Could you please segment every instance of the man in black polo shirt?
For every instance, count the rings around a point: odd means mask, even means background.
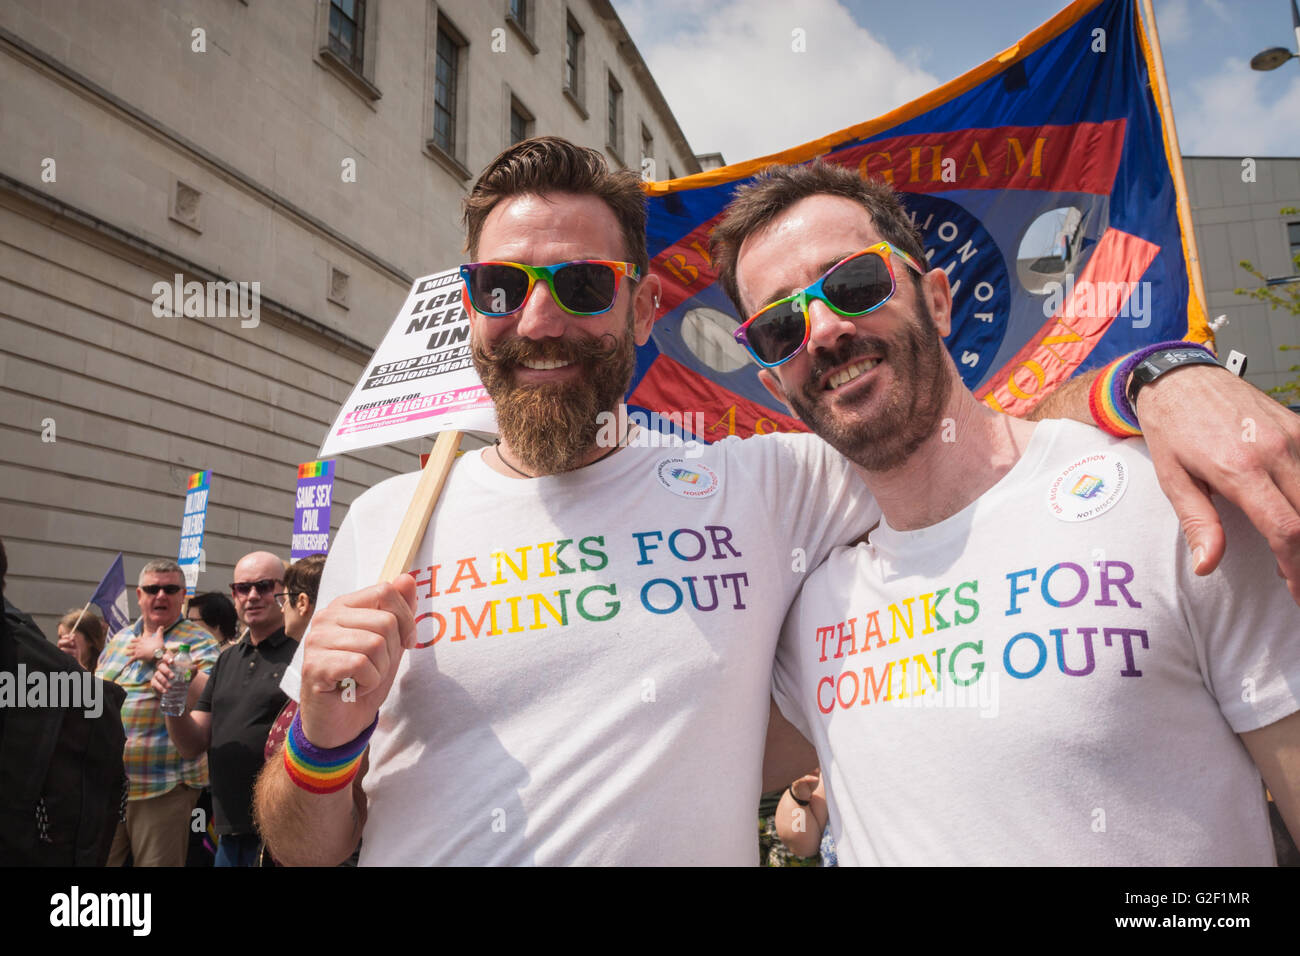
[[[254,782],[263,764],[263,753],[268,731],[287,699],[279,682],[296,649],[296,641],[285,635],[283,613],[273,596],[283,588],[284,564],[269,552],[253,552],[236,563],[232,591],[236,608],[248,629],[248,635],[222,652],[209,676],[198,674],[188,696],[193,708],[178,717],[165,717],[168,733],[177,750],[186,757],[208,752],[216,832],[219,838],[215,866],[254,866],[260,841],[253,824],[251,807]],[[159,666],[153,684],[159,694],[164,693],[173,676],[169,654]]]

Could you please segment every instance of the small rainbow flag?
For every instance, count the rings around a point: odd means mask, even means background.
[[[1100,478],[1085,474],[1079,480],[1071,490],[1071,493],[1082,498],[1090,498],[1099,492],[1104,483]]]
[[[300,464],[298,468],[298,478],[332,477],[334,473],[334,460],[324,461],[318,460]]]
[[[205,471],[197,472],[190,475],[185,490],[187,492],[208,487],[211,473],[211,469]]]

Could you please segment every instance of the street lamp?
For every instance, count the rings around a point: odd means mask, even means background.
[[[1289,49],[1282,47],[1274,47],[1265,50],[1255,55],[1250,62],[1251,68],[1258,71],[1270,71],[1277,68],[1292,58],[1300,58],[1300,54],[1292,53]],[[1296,36],[1298,48],[1300,46],[1300,10],[1297,6],[1297,0],[1292,0],[1293,25]]]

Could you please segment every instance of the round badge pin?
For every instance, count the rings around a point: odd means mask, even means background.
[[[1126,492],[1130,479],[1128,466],[1122,457],[1113,453],[1097,453],[1080,457],[1049,483],[1047,505],[1052,515],[1062,521],[1077,522],[1089,520],[1103,514],[1116,505]]]
[[[660,461],[656,467],[656,477],[663,488],[678,496],[689,499],[701,499],[709,497],[716,493],[720,486],[720,480],[717,474],[709,467],[697,461],[688,461],[682,458],[671,457]]]

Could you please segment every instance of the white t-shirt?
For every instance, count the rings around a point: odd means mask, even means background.
[[[1300,708],[1300,618],[1265,543],[1237,510],[1218,498],[1228,543],[1222,566],[1208,578],[1195,577],[1176,516],[1157,485],[1146,447],[1073,422],[1039,423],[1021,460],[971,506],[932,527],[900,533],[883,522],[862,545],[838,548],[808,580],[785,624],[774,669],[774,694],[785,715],[818,747],[841,864],[1272,865],[1274,856],[1261,779],[1237,734],[1269,725]]]
[[[577,472],[528,481],[492,472],[478,451],[462,456],[452,471],[419,550],[417,637],[426,646],[406,653],[373,737],[364,787],[369,801],[361,864],[757,864],[756,820],[774,648],[783,618],[802,579],[836,544],[854,540],[878,520],[879,509],[844,460],[811,435],[722,441],[685,460],[682,449],[630,447]],[[374,583],[419,478],[412,473],[385,481],[356,499],[331,549],[317,604]],[[299,697],[300,654],[282,683],[287,694]]]

